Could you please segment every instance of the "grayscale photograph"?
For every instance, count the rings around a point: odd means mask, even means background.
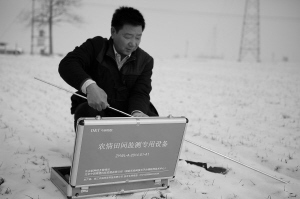
[[[0,199],[72,199],[89,198],[102,199],[106,198],[119,199],[300,199],[300,0],[0,0]]]

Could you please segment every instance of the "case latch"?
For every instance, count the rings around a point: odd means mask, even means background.
[[[87,186],[83,186],[85,187],[81,187],[81,193],[88,193],[89,189],[89,187]]]
[[[140,124],[140,119],[136,119],[136,125],[139,126]]]
[[[161,185],[162,183],[161,184],[161,179],[156,179],[155,181],[154,179],[154,184],[157,185]]]

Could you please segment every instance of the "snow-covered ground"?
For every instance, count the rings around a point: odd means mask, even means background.
[[[191,140],[199,145],[220,153],[252,167],[271,176],[290,183],[286,184],[184,141],[180,159],[203,162],[213,167],[225,167],[230,171],[225,175],[209,172],[202,168],[180,161],[176,173],[176,178],[170,181],[170,188],[160,193],[156,191],[120,196],[106,196],[102,198],[123,198],[150,199],[154,197],[173,199],[197,198],[222,199],[232,198],[251,199],[255,198],[268,199],[300,198],[300,65],[288,63],[251,64],[220,61],[210,61],[186,59],[177,59],[173,60],[155,60],[155,66],[153,78],[153,89],[151,97],[161,116],[186,116],[189,120],[186,136],[186,140]],[[12,56],[0,55],[0,175],[5,181],[0,187],[0,199],[43,199],[64,198],[62,194],[49,180],[51,167],[71,165],[71,158],[73,150],[75,134],[73,128],[73,118],[70,114],[70,94],[35,80],[35,76],[73,91],[58,75],[57,67],[61,58],[57,57],[52,58],[26,55],[18,56]]]

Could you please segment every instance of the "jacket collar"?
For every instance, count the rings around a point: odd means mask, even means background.
[[[105,43],[104,41],[103,46],[96,58],[99,63],[101,63],[102,62],[105,55],[110,57],[115,60],[115,56],[113,46],[113,41],[111,37],[110,38],[109,40],[105,39]],[[134,60],[136,60],[136,51],[140,50],[139,49],[138,47],[137,50],[134,51],[126,62]]]
[[[113,40],[110,36],[110,39],[108,41],[108,48],[106,54],[108,56],[114,59],[115,59],[115,55],[113,47]],[[127,61],[135,60],[136,58],[136,52],[138,49],[134,51],[133,51]]]

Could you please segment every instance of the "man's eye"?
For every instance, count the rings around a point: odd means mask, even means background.
[[[125,35],[124,38],[127,39],[131,39],[133,37],[129,35]]]

